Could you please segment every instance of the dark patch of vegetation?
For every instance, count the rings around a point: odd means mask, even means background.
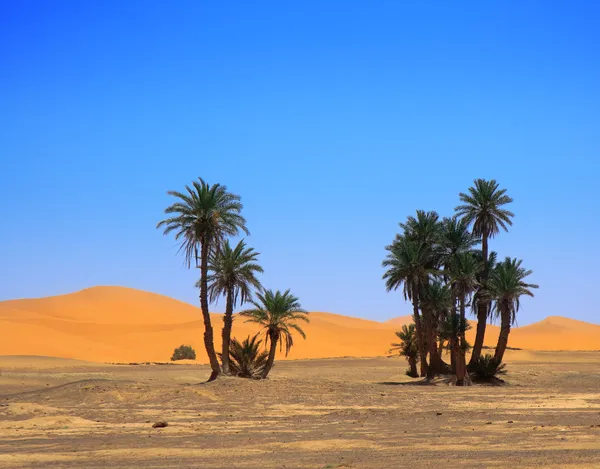
[[[258,334],[251,338],[249,336],[240,343],[237,339],[233,338],[230,343],[229,356],[230,361],[229,365],[231,374],[234,376],[253,379],[261,379],[268,360],[268,352],[260,350],[261,340],[258,340]]]
[[[410,301],[413,307],[414,337],[417,357],[409,375],[419,375],[431,381],[439,374],[454,373],[456,386],[471,385],[470,371],[478,369],[488,320],[495,317],[501,320],[500,332],[493,359],[495,363],[501,364],[507,346],[511,327],[515,323],[522,296],[533,296],[532,290],[538,286],[525,281],[533,272],[523,267],[521,260],[508,257],[500,262],[495,252],[489,250],[489,242],[502,231],[509,231],[514,214],[506,208],[513,201],[495,180],[476,179],[467,192],[459,194],[460,204],[455,209],[454,217],[443,218],[435,211],[418,210],[399,224],[401,230],[386,248],[387,254],[382,264],[386,271],[383,277],[388,291],[401,289],[405,300]],[[466,340],[466,332],[469,326],[466,316],[468,308],[477,316],[476,335],[468,368],[466,361],[466,351],[472,346]],[[449,366],[442,361],[443,351],[450,350],[451,362]],[[504,367],[499,365],[492,375],[500,374]]]
[[[499,376],[507,373],[504,363],[497,362],[491,354],[486,354],[479,357],[477,361],[472,366],[473,372],[477,381],[484,382],[491,382],[500,381]]]
[[[185,359],[196,360],[196,355],[195,350],[190,346],[186,345],[182,345],[175,349],[172,358],[171,356],[171,361],[183,360]]]

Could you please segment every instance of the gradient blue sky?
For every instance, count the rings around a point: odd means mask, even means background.
[[[519,324],[526,324],[554,314],[600,323],[597,301],[600,227],[598,168],[600,125],[600,7],[597,2],[343,2],[299,1],[295,2],[1,1],[0,6],[0,199],[2,219],[0,234],[0,300],[61,294],[96,285],[121,285],[153,291],[198,304],[194,284],[198,270],[186,271],[173,241],[154,229],[169,201],[166,190],[181,189],[198,175],[242,195],[251,236],[247,241],[261,252],[266,287],[292,289],[306,308],[380,320],[411,312],[399,293],[386,293],[381,278],[385,248],[399,228],[397,224],[419,207],[450,216],[459,196],[476,177],[496,178],[514,199],[515,227],[492,241],[491,248],[503,255],[519,256],[534,273],[531,280],[542,285],[534,300],[524,300]]]

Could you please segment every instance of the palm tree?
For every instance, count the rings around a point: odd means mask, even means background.
[[[532,289],[537,289],[538,285],[526,283],[524,279],[533,273],[531,270],[527,270],[521,267],[522,261],[507,257],[504,261],[498,264],[491,273],[489,281],[489,285],[490,291],[495,301],[495,312],[500,316],[501,322],[500,332],[495,352],[494,359],[498,364],[501,363],[506,349],[510,332],[511,326],[516,321],[516,314],[519,310],[520,306],[520,297],[524,295],[533,297]]]
[[[258,339],[258,334],[250,338],[249,336],[240,343],[236,338],[232,339],[230,345],[229,352],[230,358],[231,374],[235,376],[254,379],[261,379],[269,355],[264,351],[260,351],[260,345],[262,341]]]
[[[281,351],[284,346],[286,357],[293,344],[292,330],[296,330],[305,340],[306,334],[296,322],[300,321],[309,322],[308,313],[301,306],[297,297],[293,296],[289,289],[284,292],[270,290],[257,294],[258,301],[252,301],[254,308],[240,312],[241,316],[248,318],[246,322],[258,323],[265,331],[266,344],[270,343],[270,349],[268,359],[262,375],[263,379],[267,377],[273,365],[278,343]]]
[[[427,336],[426,341],[428,348],[430,358],[429,367],[427,378],[432,379],[436,373],[442,372],[442,366],[441,357],[438,352],[437,339],[440,321],[443,321],[447,317],[452,305],[452,293],[449,287],[439,280],[433,280],[424,287],[421,293],[421,306],[426,326]]]
[[[418,351],[415,324],[410,324],[408,325],[403,325],[401,331],[395,332],[396,336],[402,341],[399,343],[392,343],[392,347],[390,351],[399,351],[401,356],[405,356],[410,366],[409,376],[414,378],[418,377],[417,366],[416,366],[418,354]]]
[[[251,248],[247,248],[243,239],[233,249],[227,239],[219,252],[212,252],[209,257],[208,292],[210,301],[214,302],[221,296],[226,297],[226,305],[225,314],[223,318],[224,324],[222,331],[222,353],[221,351],[223,373],[230,374],[229,349],[233,319],[233,310],[238,304],[242,304],[252,299],[252,289],[260,289],[261,285],[255,274],[263,272],[263,268],[257,263],[258,252]],[[201,287],[200,280],[195,286]]]
[[[420,376],[426,376],[428,368],[426,357],[427,353],[425,347],[426,342],[425,333],[419,313],[419,293],[428,282],[432,269],[429,268],[431,255],[430,250],[418,243],[398,234],[393,243],[385,248],[389,252],[381,265],[387,269],[383,276],[387,291],[395,290],[403,286],[404,299],[413,302],[413,317],[417,335],[418,349],[420,361]]]
[[[180,249],[184,254],[186,263],[189,269],[193,262],[198,263],[198,254],[200,250],[200,300],[205,330],[204,335],[204,341],[212,372],[209,381],[215,380],[220,372],[220,366],[214,345],[213,332],[209,311],[208,296],[208,269],[209,255],[211,251],[219,251],[226,237],[236,235],[241,231],[249,234],[245,224],[245,220],[240,213],[243,207],[239,196],[228,192],[226,186],[218,184],[210,185],[200,178],[190,186],[186,186],[184,192],[171,191],[167,194],[174,197],[178,200],[164,210],[169,217],[158,223],[157,228],[163,228],[165,236],[174,231],[176,240],[180,241]]]
[[[443,226],[441,221],[437,212],[432,211],[416,210],[416,217],[412,216],[408,217],[406,222],[399,224],[404,231],[404,236],[410,240],[419,244],[425,251],[429,253],[428,260],[426,267],[429,269],[430,275],[436,275],[441,264],[443,251],[441,243],[443,230]],[[440,368],[441,362],[437,358],[437,329],[435,316],[435,312],[430,309],[427,302],[422,299],[426,293],[426,289],[422,288],[418,292],[420,297],[419,302],[422,315],[424,319],[422,322],[423,328],[423,333],[425,337],[424,343],[426,343],[430,353],[430,362],[427,376],[430,380],[435,373],[441,372]]]
[[[508,232],[508,226],[512,225],[513,213],[503,208],[507,204],[512,203],[513,199],[507,195],[505,189],[500,189],[498,184],[495,180],[475,179],[473,187],[469,187],[469,194],[462,193],[458,194],[463,204],[455,208],[457,216],[464,218],[466,222],[473,225],[472,231],[475,236],[480,237],[482,241],[483,267],[484,274],[480,277],[480,289],[487,289],[488,241],[499,233],[501,228]],[[478,319],[476,338],[471,357],[470,364],[475,363],[480,356],[484,341],[487,319],[490,309],[490,304],[486,294],[481,294],[477,306],[477,321]]]
[[[456,326],[455,334],[452,339],[453,353],[455,357],[456,369],[456,385],[469,385],[470,381],[466,366],[466,343],[465,332],[468,326],[466,319],[466,306],[467,300],[480,285],[477,279],[480,269],[480,265],[477,261],[476,257],[470,252],[462,252],[454,256],[450,265],[449,271],[450,271],[451,286],[454,296],[458,299],[460,314],[454,322]]]

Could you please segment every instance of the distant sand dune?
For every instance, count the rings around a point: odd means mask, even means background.
[[[203,327],[199,308],[161,295],[122,287],[95,287],[75,293],[47,298],[15,300],[0,302],[0,329],[2,336],[0,343],[0,355],[40,355],[102,362],[168,361],[175,347],[183,344],[193,345],[201,362],[207,362],[202,340]],[[289,358],[321,358],[346,356],[365,357],[385,355],[395,339],[394,332],[410,321],[410,316],[398,317],[384,323],[314,311],[310,315],[311,323],[306,325],[307,341],[298,337]],[[554,316],[532,325],[513,329],[509,343],[512,347],[541,350],[600,350],[600,326]],[[233,335],[241,339],[257,332],[257,328],[235,317]],[[222,325],[222,315],[212,314],[216,346],[220,348],[220,333]],[[495,346],[499,330],[497,326],[489,325],[485,345]],[[468,334],[468,340],[474,341],[475,323]]]

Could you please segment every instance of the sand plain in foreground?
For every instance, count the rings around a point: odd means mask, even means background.
[[[460,466],[472,468],[516,467],[521,468],[597,468],[600,460],[600,353],[507,351],[507,386],[458,388],[446,385],[420,386],[403,374],[407,363],[400,358],[326,359],[277,362],[270,379],[261,382],[226,377],[209,384],[201,383],[208,375],[208,366],[195,364],[135,366],[131,365],[105,365],[74,360],[38,357],[0,357],[0,467],[5,468],[243,468],[418,468]],[[170,426],[153,430],[152,423],[165,419]]]

